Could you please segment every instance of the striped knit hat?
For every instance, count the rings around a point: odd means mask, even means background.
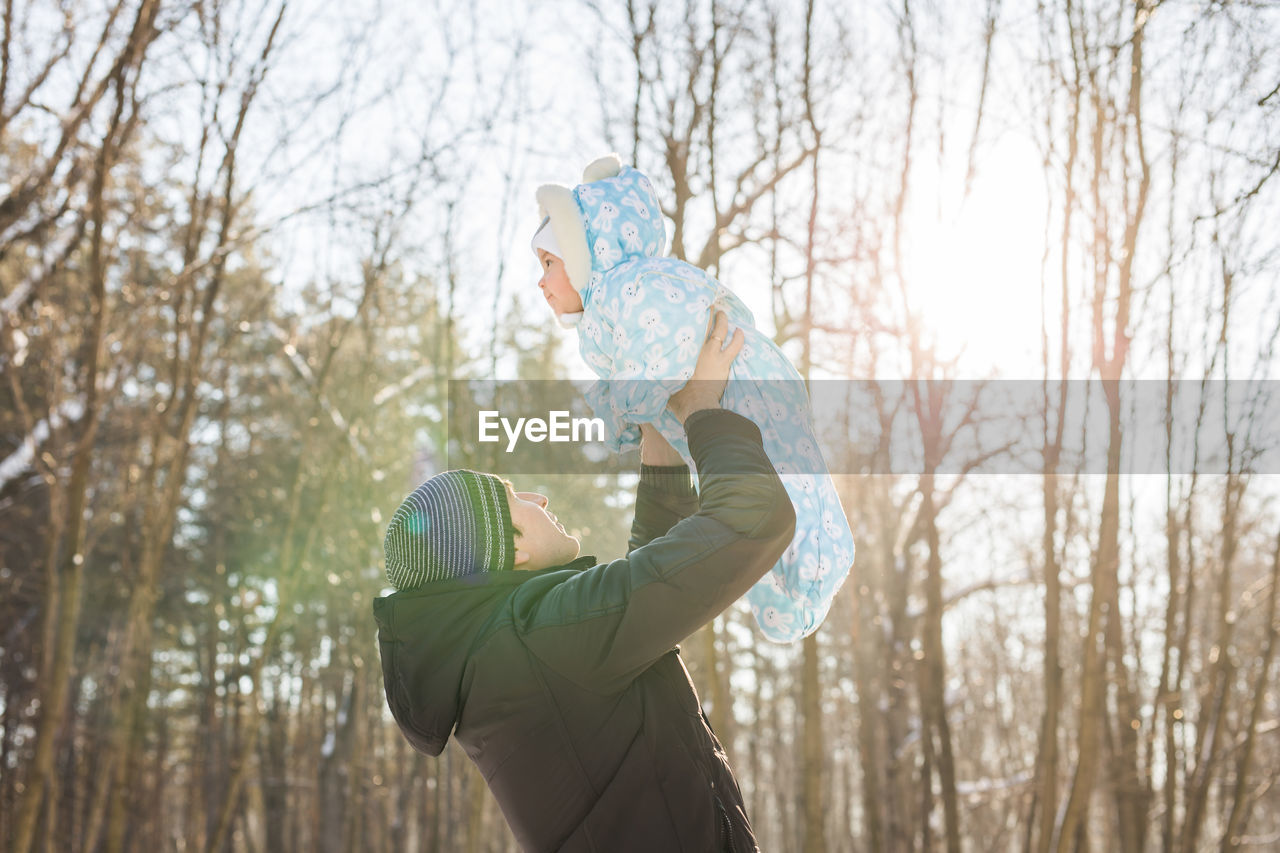
[[[390,584],[398,590],[414,589],[428,582],[458,578],[478,573],[512,570],[515,556],[514,533],[504,482],[493,475],[467,470],[454,470],[441,473],[426,481],[404,500],[391,519],[384,540],[386,574]]]

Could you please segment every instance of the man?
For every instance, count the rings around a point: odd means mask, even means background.
[[[700,499],[680,458],[653,428],[643,429],[641,476],[628,556],[602,565],[578,556],[578,541],[566,533],[542,495],[518,492],[491,475],[452,470],[426,481],[395,513],[384,544],[389,578],[400,591],[375,602],[385,686],[393,716],[412,745],[429,756],[441,753],[451,732],[481,771],[521,846],[530,851],[756,851],[741,795],[723,750],[702,716],[699,701],[675,645],[729,606],[767,572],[791,541],[795,520],[792,504],[763,450],[755,424],[718,406],[732,361],[743,345],[740,331],[722,348],[728,321],[717,315],[690,382],[670,399],[669,408],[684,425],[701,484]]]

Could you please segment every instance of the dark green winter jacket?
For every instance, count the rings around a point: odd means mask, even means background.
[[[727,608],[768,571],[792,539],[795,512],[751,421],[721,409],[692,414],[685,427],[700,481],[701,499],[694,494],[686,471],[643,469],[628,557],[595,566],[592,557],[538,572],[507,572],[434,583],[381,598],[374,603],[387,699],[396,721],[415,749],[438,756],[452,733],[482,773],[520,844],[529,851],[750,851],[756,848],[739,790],[722,749],[707,724],[675,645]]]

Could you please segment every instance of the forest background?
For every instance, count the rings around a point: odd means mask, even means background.
[[[384,586],[379,545],[388,516],[417,481],[466,454],[446,446],[444,411],[449,379],[547,379],[586,375],[572,338],[549,322],[528,248],[538,183],[573,184],[587,161],[614,150],[654,178],[676,255],[708,269],[741,295],[809,379],[870,381],[860,431],[825,447],[858,541],[858,561],[823,628],[795,647],[765,644],[736,607],[683,645],[707,712],[736,767],[763,850],[1018,851],[1274,849],[1280,842],[1280,698],[1275,661],[1280,534],[1271,398],[1280,329],[1280,5],[1242,0],[964,0],[955,3],[756,0],[343,3],[326,0],[4,0],[0,53],[0,837],[9,851],[515,850],[483,781],[455,745],[435,760],[412,753],[385,711],[370,605]],[[548,492],[589,552],[609,558],[624,547],[634,475],[554,474],[519,482]],[[1035,405],[1016,420],[1035,440],[1016,467],[1009,422],[992,427],[980,396],[1016,384]],[[1135,380],[1161,392],[1145,429],[1113,380]],[[1071,388],[1102,380],[1083,420]],[[1133,467],[1133,450],[1153,450],[1162,464]]]

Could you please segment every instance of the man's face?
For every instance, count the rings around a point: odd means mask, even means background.
[[[535,492],[517,492],[508,482],[507,487],[509,508],[513,525],[517,531],[514,538],[516,551],[514,566],[516,570],[535,571],[567,563],[578,557],[581,545],[578,539],[568,534],[548,507],[549,501],[545,496]]]
[[[538,256],[543,275],[537,284],[556,315],[577,313],[583,310],[583,304],[580,296],[569,281],[562,259],[542,249],[538,249]]]

